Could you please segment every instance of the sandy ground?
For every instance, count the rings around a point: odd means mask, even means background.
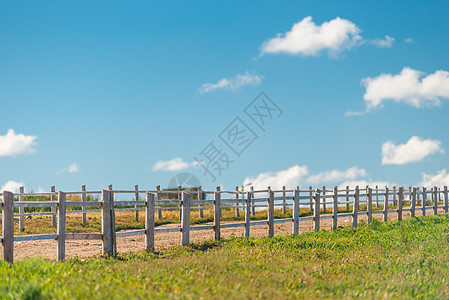
[[[22,260],[29,257],[40,256],[50,259],[56,259],[57,255],[57,242],[53,240],[37,241],[14,242],[14,260]],[[66,241],[66,258],[81,257],[87,257],[97,255],[101,253],[102,247],[101,241]],[[144,249],[144,235],[137,236],[117,238],[117,252],[124,253],[132,251],[139,251]],[[178,245],[180,245],[181,235],[178,231],[174,233],[157,233],[155,237],[155,245],[156,249]],[[214,239],[214,234],[213,230],[204,230],[200,231],[190,231],[190,242],[200,242]],[[238,237],[244,235],[244,227],[238,228],[221,228],[221,236],[226,239],[233,234]],[[292,223],[275,224],[275,235],[287,235],[292,233]],[[265,237],[268,233],[267,225],[251,226],[250,235],[256,237]],[[300,224],[300,232],[303,232],[312,230],[312,221],[302,221]],[[338,218],[338,226],[351,226],[353,221],[351,217]],[[321,220],[320,229],[326,230],[331,229],[332,223],[332,219]],[[388,220],[397,220],[397,213],[389,213]],[[382,221],[383,214],[376,214],[372,217]],[[359,215],[359,222],[363,220],[367,221],[367,216],[363,215]],[[403,212],[403,218],[410,217],[410,212]],[[426,215],[432,215],[434,211],[430,209],[426,211]],[[172,227],[177,225],[170,224],[156,228]],[[415,215],[420,216],[422,211],[417,210]],[[439,209],[438,214],[444,214],[443,210]],[[0,245],[0,254],[4,248]]]

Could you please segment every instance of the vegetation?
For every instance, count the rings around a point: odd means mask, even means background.
[[[424,217],[409,218],[401,222],[396,221],[381,223],[375,220],[370,224],[360,224],[358,228],[340,228],[335,231],[308,232],[297,236],[279,236],[272,238],[237,238],[192,245],[188,247],[175,247],[148,254],[142,252],[121,254],[116,257],[97,257],[86,259],[71,259],[61,263],[37,258],[29,259],[11,264],[0,262],[0,297],[13,299],[68,298],[266,298],[286,299],[307,298],[432,298],[449,298],[449,260],[449,215],[437,215]]]

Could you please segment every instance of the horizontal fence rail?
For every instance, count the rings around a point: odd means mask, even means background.
[[[372,188],[368,186],[364,188],[336,187],[331,190],[326,188],[286,189],[273,190],[269,187],[265,190],[255,190],[243,191],[236,187],[235,191],[221,191],[219,187],[214,191],[203,191],[200,186],[194,190],[186,190],[179,186],[177,190],[161,190],[159,185],[155,190],[139,190],[137,184],[133,190],[113,190],[111,184],[107,190],[95,191],[87,191],[83,184],[81,191],[56,192],[54,185],[49,193],[25,193],[22,186],[17,193],[1,191],[2,233],[0,240],[3,246],[3,260],[13,262],[14,242],[22,242],[40,240],[57,240],[57,260],[65,260],[65,240],[98,240],[102,242],[102,253],[109,255],[116,255],[116,238],[145,235],[145,249],[152,252],[155,247],[155,235],[159,233],[180,232],[180,245],[190,245],[190,231],[213,230],[215,239],[221,239],[221,229],[244,227],[244,236],[249,238],[251,226],[267,226],[267,236],[272,237],[275,233],[275,224],[292,223],[292,234],[299,234],[299,224],[303,221],[312,221],[312,230],[319,231],[322,220],[332,219],[332,229],[336,230],[339,218],[352,217],[352,227],[357,227],[359,216],[366,216],[368,223],[372,222],[373,215],[381,214],[383,221],[387,221],[389,213],[397,213],[397,220],[402,220],[404,212],[409,212],[413,218],[418,210],[424,216],[429,209],[436,215],[441,208],[448,214],[448,186],[441,188],[398,187]],[[93,233],[66,233],[66,215],[75,213],[82,214],[82,223],[86,225],[86,214],[91,213],[101,213],[101,232]],[[52,226],[56,227],[56,234],[14,235],[14,218],[19,218],[19,231],[23,232],[25,228],[25,217],[40,216],[45,215],[52,216]],[[139,217],[138,211],[144,211],[145,228],[116,232],[115,215],[116,211],[134,211],[136,222]],[[179,210],[180,225],[168,228],[155,228],[155,219],[161,219],[161,210]],[[205,209],[213,210],[213,224],[191,226],[190,221],[191,210],[198,210],[201,219]],[[240,216],[241,211],[244,215],[244,221],[229,223],[222,222],[221,217],[223,208],[234,209],[236,218]],[[267,210],[267,220],[251,221],[251,214],[255,215],[256,208]],[[275,219],[275,208],[286,214],[289,210],[290,217]],[[131,194],[134,200],[120,200],[114,198],[120,194]],[[48,211],[32,212],[24,212],[32,208],[48,209]],[[300,211],[305,208],[311,215],[300,217]],[[78,197],[81,201],[73,201],[72,196]],[[92,195],[101,196],[96,200]]]

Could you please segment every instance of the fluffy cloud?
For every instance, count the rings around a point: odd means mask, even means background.
[[[214,91],[216,90],[223,89],[237,90],[242,87],[247,85],[251,85],[255,86],[259,85],[262,81],[263,77],[255,74],[250,74],[248,71],[243,74],[237,74],[235,78],[229,78],[231,79],[224,78],[220,79],[217,83],[208,83],[202,84],[198,91],[201,94]]]
[[[152,169],[154,171],[177,171],[186,169],[190,167],[191,166],[198,166],[202,163],[200,162],[194,162],[190,163],[186,162],[183,161],[182,158],[177,157],[173,159],[166,161],[157,161],[154,165]]]
[[[436,186],[440,187],[445,186],[449,186],[449,173],[447,173],[446,169],[442,169],[436,174],[435,175],[431,174],[422,173],[422,182],[419,184],[424,187],[431,187]]]
[[[24,186],[24,183],[22,182],[12,181],[12,180],[7,182],[2,186],[1,190],[3,191],[3,190],[15,193],[18,193],[20,187]]]
[[[415,41],[411,38],[407,38],[403,41],[406,43],[412,43]]]
[[[333,170],[324,172],[309,176],[307,179],[307,183],[314,184],[318,184],[332,182],[340,182],[343,180],[352,180],[357,178],[366,176],[366,170],[357,168],[358,167],[353,167],[343,171],[337,170]]]
[[[284,34],[278,34],[278,36],[267,41],[261,46],[261,55],[268,54],[285,53],[295,55],[313,56],[324,50],[332,52],[339,52],[345,49],[349,49],[363,39],[359,34],[361,31],[355,24],[348,20],[337,17],[329,22],[325,22],[321,25],[317,25],[312,21],[312,17],[309,16],[293,25],[292,29]]]
[[[281,189],[284,185],[288,187],[294,187],[302,182],[308,173],[308,168],[305,166],[300,166],[296,165],[284,170],[273,172],[269,172],[261,173],[255,177],[248,177],[244,179],[243,185],[252,185],[256,189],[266,189],[269,185],[273,189]]]
[[[369,41],[369,43],[382,48],[387,48],[392,47],[393,43],[395,40],[394,38],[387,35],[386,35],[384,39],[373,39]]]
[[[375,188],[375,186],[378,186],[378,188],[384,188],[385,186],[390,187],[394,186],[397,184],[386,181],[381,181],[363,180],[354,180],[350,181],[346,181],[340,184],[339,187],[341,189],[345,189],[348,185],[351,189],[357,186],[359,186],[359,188],[364,188],[367,186],[372,187],[370,188]]]
[[[382,165],[395,164],[400,165],[412,162],[417,162],[422,160],[426,157],[433,154],[438,153],[444,153],[444,151],[441,147],[441,142],[437,140],[428,139],[424,140],[417,136],[413,136],[404,144],[395,145],[392,141],[385,142],[382,146]]]
[[[68,172],[70,173],[74,173],[79,172],[79,168],[77,164],[74,163],[72,164],[68,167]]]
[[[14,156],[18,154],[27,153],[31,153],[34,151],[33,147],[36,143],[35,141],[38,136],[26,136],[22,134],[16,134],[13,129],[8,129],[6,135],[0,136],[0,156]]]
[[[79,168],[77,164],[75,163],[74,163],[69,166],[63,169],[56,172],[56,175],[60,175],[67,172],[70,173],[75,173],[79,172]]]
[[[436,106],[441,104],[441,99],[449,99],[449,72],[442,70],[438,70],[433,73],[423,77],[424,73],[412,69],[408,67],[404,67],[400,74],[396,75],[388,74],[382,74],[377,77],[369,77],[362,80],[362,84],[366,90],[364,95],[364,99],[368,110],[378,107],[382,107],[382,102],[388,100],[392,100],[398,103],[404,103],[419,108],[427,105],[432,106]]]
[[[309,176],[308,167],[295,165],[285,170],[274,172],[267,172],[261,173],[255,177],[248,177],[244,179],[243,185],[252,185],[256,189],[265,189],[270,186],[274,189],[281,189],[284,185],[289,188],[293,188],[297,186],[302,186],[311,184],[314,185],[323,185],[335,182],[341,183],[342,181],[349,180],[354,180],[366,176],[366,172],[364,169],[360,169],[356,167],[349,168],[343,171],[333,170],[328,171]]]

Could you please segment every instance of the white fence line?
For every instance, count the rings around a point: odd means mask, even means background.
[[[58,240],[57,254],[58,260],[65,260],[65,240],[102,240],[104,254],[116,255],[116,238],[137,235],[145,235],[145,247],[147,251],[154,251],[155,233],[168,232],[181,232],[181,245],[188,245],[190,241],[190,231],[207,230],[214,230],[216,239],[221,239],[220,228],[245,227],[245,237],[250,236],[250,226],[267,225],[267,236],[274,236],[274,224],[292,222],[292,234],[299,234],[299,222],[313,220],[313,230],[320,230],[320,220],[332,219],[332,229],[337,229],[337,218],[352,217],[352,226],[357,227],[359,215],[366,215],[370,223],[374,214],[383,214],[383,220],[387,222],[389,213],[397,213],[397,219],[402,221],[403,213],[408,210],[413,218],[417,209],[424,215],[430,208],[436,215],[439,209],[444,209],[444,213],[448,213],[448,190],[445,185],[442,190],[435,186],[429,190],[425,188],[410,187],[406,190],[403,186],[383,189],[366,187],[340,190],[336,187],[332,190],[321,189],[293,190],[272,190],[269,186],[267,190],[233,191],[222,191],[217,187],[216,191],[193,191],[171,191],[181,199],[161,200],[161,193],[166,193],[158,187],[156,191],[139,191],[136,185],[134,190],[125,191],[109,189],[100,191],[101,199],[96,202],[88,202],[83,196],[81,202],[67,201],[67,195],[72,194],[86,195],[97,191],[86,191],[84,185],[81,192],[54,192],[54,186],[51,193],[24,193],[22,187],[17,195],[4,190],[1,194],[2,198],[0,204],[2,211],[2,236],[0,240],[3,245],[3,256],[5,261],[13,262],[14,241]],[[45,234],[18,236],[14,237],[14,217],[20,217],[19,230],[24,231],[23,217],[50,214],[57,224],[57,234]],[[67,233],[65,229],[66,214],[82,213],[84,225],[85,215],[90,212],[101,212],[101,233]],[[115,233],[115,211],[132,211],[145,210],[145,229]],[[155,212],[167,209],[180,209],[181,226],[172,228],[155,228]],[[214,209],[214,224],[190,226],[190,212],[195,209]],[[221,208],[234,208],[245,212],[244,222],[221,224]],[[267,220],[259,221],[250,221],[250,214],[255,212],[254,207],[267,207]],[[281,207],[285,215],[287,207],[292,207],[292,218],[274,219],[274,207]],[[133,193],[137,200],[114,200],[114,193]],[[24,213],[25,207],[46,207],[53,210],[49,212]],[[36,196],[50,196],[50,201],[24,201],[25,197],[34,197]],[[301,207],[312,207],[312,216],[299,217]],[[83,210],[67,210],[67,206],[81,207]],[[145,200],[139,199],[138,193],[145,193]],[[213,194],[213,199],[204,199],[206,194]],[[225,194],[232,195],[236,198],[221,198]],[[374,204],[377,209],[382,205],[384,210],[373,211]],[[88,211],[87,207],[100,207],[102,208]],[[115,206],[132,206],[132,208],[115,208]],[[360,211],[361,204],[366,205],[366,210]],[[338,211],[342,206],[346,208],[344,212]],[[404,208],[404,203],[408,203],[410,208]],[[19,208],[19,213],[14,213],[15,207]],[[352,203],[352,214],[348,209]],[[326,205],[331,206],[331,211],[327,210]],[[197,200],[193,200],[193,195],[197,195]],[[16,195],[19,201],[13,201]],[[438,205],[439,200],[443,205]],[[306,196],[300,194],[306,192]]]

